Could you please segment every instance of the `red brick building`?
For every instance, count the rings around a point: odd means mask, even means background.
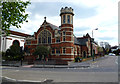
[[[37,32],[35,32],[33,36],[30,36],[26,38],[25,48],[26,47],[30,49],[30,50],[29,54],[26,54],[25,58],[28,59],[32,59],[34,60],[38,57],[33,56],[32,53],[33,53],[35,48],[38,46],[44,45],[48,47],[50,50],[50,54],[48,58],[48,59],[61,60],[69,61],[73,61],[76,56],[82,57],[86,58],[87,56],[91,56],[91,38],[88,33],[87,35],[86,33],[86,36],[78,38],[75,37],[73,33],[74,28],[73,25],[73,17],[74,15],[73,10],[70,6],[70,8],[66,7],[65,8],[61,8],[60,12],[61,20],[61,26],[58,27],[46,21],[46,16],[44,21],[43,23],[40,27]],[[97,54],[97,49],[95,51]]]

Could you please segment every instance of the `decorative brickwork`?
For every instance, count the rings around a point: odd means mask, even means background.
[[[90,53],[91,47],[91,43],[89,39],[91,39],[91,37],[87,33],[85,37],[76,38],[73,33],[73,14],[74,16],[73,10],[70,6],[70,8],[66,7],[60,10],[61,21],[61,25],[62,26],[58,27],[52,24],[47,22],[45,16],[45,19],[43,23],[40,27],[37,32],[34,33],[33,37],[27,37],[26,40],[25,47],[28,47],[30,50],[29,54],[26,54],[25,58],[28,60],[28,59],[32,59],[33,57],[33,60],[36,60],[37,56],[33,56],[32,53],[33,53],[35,48],[38,46],[44,45],[45,46],[49,46],[50,48],[50,55],[48,56],[48,60],[60,60],[69,61],[73,61],[75,57],[79,57],[78,56],[82,58],[85,57],[87,58]]]

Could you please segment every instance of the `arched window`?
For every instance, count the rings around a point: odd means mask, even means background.
[[[38,43],[41,44],[48,44],[46,43],[50,44],[51,42],[51,33],[49,31],[45,30],[41,31],[38,37]]]

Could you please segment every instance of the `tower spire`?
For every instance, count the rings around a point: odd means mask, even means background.
[[[44,22],[46,22],[46,17],[44,17]]]

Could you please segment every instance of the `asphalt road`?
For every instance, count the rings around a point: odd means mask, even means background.
[[[57,68],[33,68],[15,67],[3,67],[2,75],[4,80],[4,81],[9,80],[20,82],[25,82],[29,81],[34,82],[45,82],[46,80],[51,81],[57,84],[57,83],[62,82],[79,82],[78,84],[80,84],[80,82],[111,82],[113,83],[108,83],[111,84],[118,84],[113,82],[119,82],[118,81],[118,60],[117,56],[106,56],[101,58],[100,58],[93,62],[94,61],[89,61],[81,63],[74,63],[70,65],[90,65],[90,67],[88,68]],[[49,82],[48,84],[50,84]],[[85,83],[81,83],[83,84]]]

